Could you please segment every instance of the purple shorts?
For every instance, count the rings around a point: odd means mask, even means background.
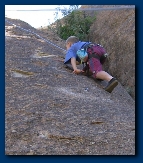
[[[88,63],[89,61],[89,67],[91,72],[92,70],[93,76],[94,77],[96,78],[96,74],[100,71],[102,71],[102,65],[104,62],[103,60],[101,63],[100,58],[101,56],[106,53],[106,50],[101,46],[95,45],[89,48],[88,49],[87,51],[90,59],[89,59]],[[95,58],[91,56],[91,57],[89,56],[93,54],[96,53],[97,57],[97,59],[95,56]]]
[[[92,70],[93,76],[94,77],[96,78],[96,74],[100,71],[102,71],[102,64],[101,64],[99,59],[95,58],[90,58],[92,59],[89,59],[88,63],[89,61],[89,67],[91,72]]]

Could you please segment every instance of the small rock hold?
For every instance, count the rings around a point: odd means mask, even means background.
[[[89,88],[86,88],[83,90],[88,91],[89,91]]]

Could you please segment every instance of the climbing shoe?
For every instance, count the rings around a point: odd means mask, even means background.
[[[108,83],[106,87],[104,88],[105,90],[106,91],[110,93],[112,92],[114,88],[118,85],[118,80],[117,82],[116,78],[112,78]]]

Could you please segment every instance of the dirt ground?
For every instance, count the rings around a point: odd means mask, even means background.
[[[112,93],[105,92],[98,83],[91,78],[81,75],[76,75],[72,74],[72,71],[66,68],[61,61],[63,59],[64,55],[63,51],[51,45],[34,35],[9,24],[6,21],[5,26],[6,30],[5,39],[5,154],[8,155],[135,155],[135,102],[120,83],[117,86]],[[26,23],[19,20],[7,19],[11,22],[21,27],[35,32],[47,40],[47,38],[43,32],[35,29]],[[56,39],[54,43],[58,44]]]

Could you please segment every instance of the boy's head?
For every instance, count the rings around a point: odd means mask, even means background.
[[[75,36],[70,36],[66,41],[66,45],[67,51],[71,46],[71,45],[79,41],[79,39]]]

